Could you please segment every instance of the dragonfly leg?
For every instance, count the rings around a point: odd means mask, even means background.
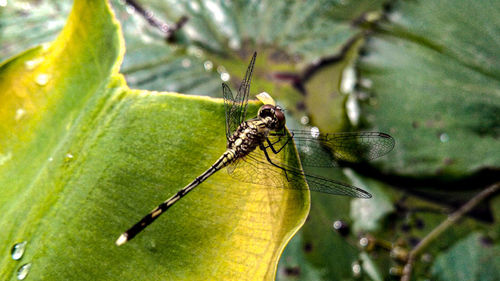
[[[282,170],[283,170],[284,173],[287,179],[287,181],[289,181],[287,171],[286,169],[274,163],[273,163],[268,154],[266,149],[267,147],[262,144],[261,143],[260,148],[264,153],[267,160],[270,164]],[[274,153],[278,153],[280,151],[276,152],[272,147],[272,145],[270,146]],[[270,143],[268,139],[267,141]],[[281,150],[283,147],[280,149]]]
[[[274,147],[274,145],[281,141],[281,138],[280,138],[276,141],[272,143],[271,142],[268,137],[266,139],[268,145],[264,147],[266,148],[270,148],[273,152],[275,154],[279,153],[289,142],[291,138],[287,138],[286,142],[278,149],[276,150]],[[293,138],[293,133],[292,136]]]
[[[286,131],[282,130],[279,132],[271,132],[270,131],[269,136],[276,136],[280,137],[275,143],[281,140],[281,137],[285,137],[287,136]],[[294,131],[290,132],[292,138],[294,136],[294,132],[292,132]]]
[[[269,135],[272,136],[286,136],[286,135],[285,131],[280,131],[282,132],[270,132]],[[291,132],[292,134],[293,137],[293,132]]]

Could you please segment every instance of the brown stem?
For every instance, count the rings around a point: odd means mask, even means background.
[[[152,12],[148,11],[141,6],[137,1],[131,0],[125,0],[126,4],[132,6],[138,14],[142,16],[146,19],[149,24],[157,28],[162,32],[166,34],[166,39],[171,40],[175,32],[179,29],[188,21],[188,17],[182,16],[174,25],[169,25],[165,23],[159,19],[154,16]]]
[[[414,263],[417,257],[427,246],[441,235],[445,231],[454,224],[467,213],[483,200],[496,192],[500,187],[500,182],[497,182],[477,194],[470,200],[453,213],[445,220],[435,228],[410,251],[409,255],[408,260],[403,269],[403,274],[400,280],[403,281],[410,281]]]

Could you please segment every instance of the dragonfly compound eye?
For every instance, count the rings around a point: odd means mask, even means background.
[[[269,128],[273,130],[279,130],[283,128],[285,124],[285,118],[284,114],[280,108],[272,105],[267,104],[262,106],[259,110],[258,116],[263,119],[268,118],[269,118],[273,121],[269,124]]]
[[[276,106],[275,109],[275,115],[277,119],[277,125],[276,130],[280,130],[283,128],[284,128],[286,122],[284,113],[280,107],[278,106]]]

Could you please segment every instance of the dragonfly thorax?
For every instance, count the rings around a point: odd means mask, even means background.
[[[253,118],[255,119],[248,120],[242,123],[228,140],[228,149],[234,151],[236,158],[244,156],[248,154],[258,147],[262,142],[264,142],[269,133],[270,130],[267,126],[267,122],[260,118]]]

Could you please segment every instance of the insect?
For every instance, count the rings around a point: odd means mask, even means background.
[[[285,161],[272,160],[271,154],[288,153],[296,145],[298,149],[302,163],[309,166],[332,167],[343,161],[354,162],[373,159],[386,154],[394,148],[394,139],[388,134],[377,132],[340,133],[322,134],[315,130],[295,131],[288,133],[285,123],[285,116],[283,111],[266,92],[256,96],[265,104],[260,108],[256,117],[245,121],[247,107],[250,90],[250,85],[256,57],[255,52],[235,98],[228,85],[222,84],[225,107],[227,148],[219,159],[203,173],[171,197],[159,205],[153,210],[120,236],[116,241],[116,245],[120,246],[133,238],[172,206],[196,187],[216,172],[225,167],[232,176],[242,181],[260,184],[264,177],[269,178],[268,183],[273,186],[295,186],[287,182],[306,179],[311,190],[325,193],[363,198],[372,198],[369,193],[359,188],[348,184],[306,173],[300,166],[293,166]],[[333,159],[329,158],[326,146],[333,154]]]

